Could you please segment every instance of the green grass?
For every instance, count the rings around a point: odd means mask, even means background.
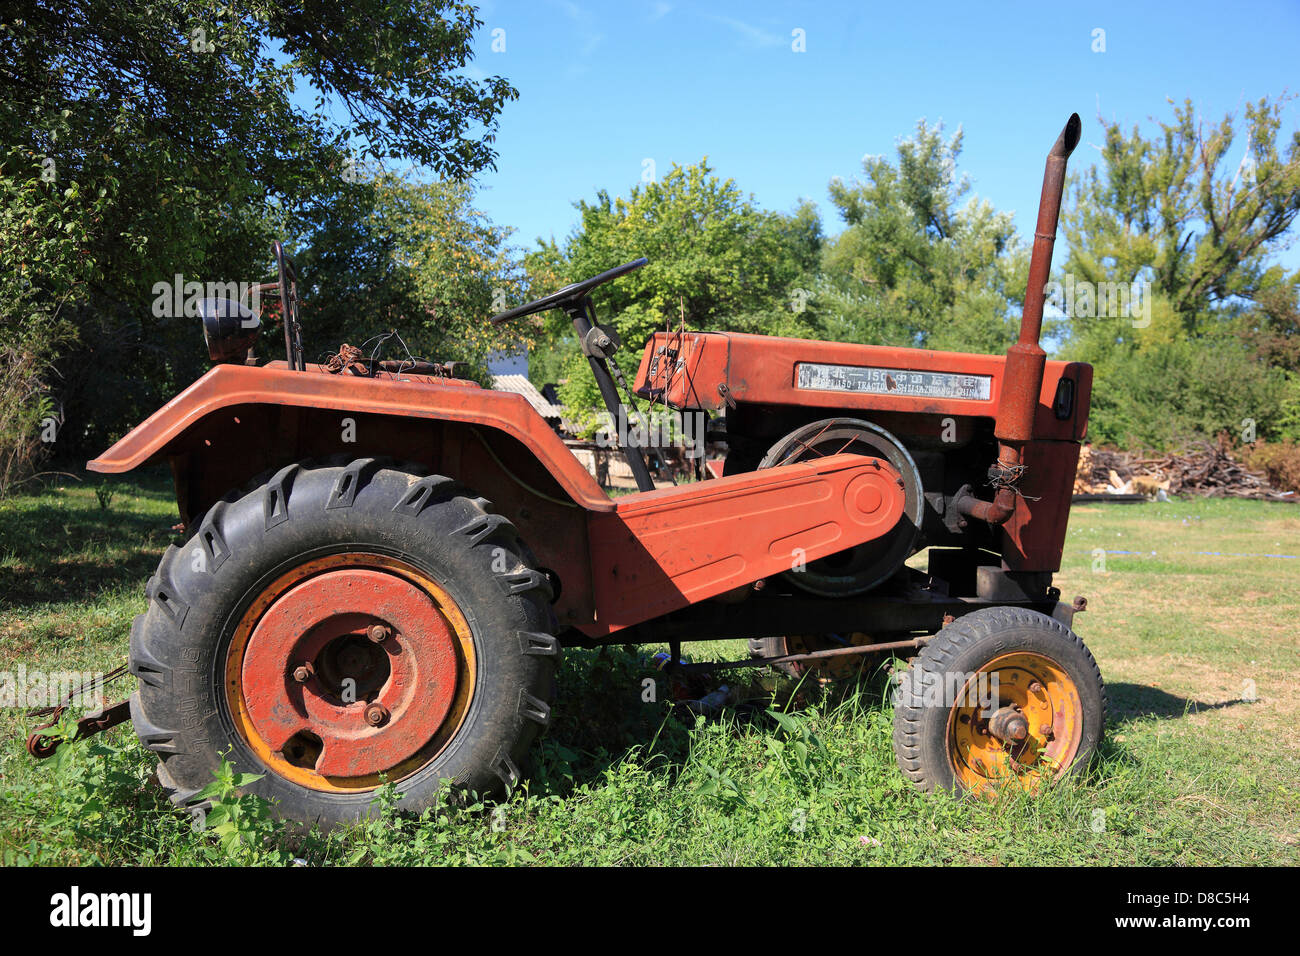
[[[151,779],[153,760],[126,726],[34,763],[22,749],[32,721],[17,708],[0,709],[0,853],[5,864],[1198,864],[1300,863],[1300,748],[1294,735],[1299,697],[1300,509],[1266,502],[1182,501],[1142,506],[1082,505],[1075,508],[1058,583],[1065,595],[1087,594],[1090,610],[1075,621],[1106,676],[1111,701],[1111,729],[1099,757],[1086,773],[1035,796],[1005,796],[995,802],[916,794],[894,766],[883,674],[833,694],[802,694],[784,728],[768,712],[758,683],[718,721],[668,716],[662,678],[648,663],[652,648],[569,651],[549,735],[536,747],[528,785],[502,806],[442,806],[418,821],[388,813],[353,831],[293,837],[271,821],[259,801],[239,797],[229,780],[215,796],[225,817],[201,832],[169,805]],[[119,483],[106,509],[95,496],[95,478],[0,503],[0,669],[107,670],[124,660],[130,618],[144,609],[143,586],[170,538],[176,515],[165,474]],[[686,648],[697,657],[738,656],[740,642]],[[642,679],[660,678],[660,703],[641,702]],[[1094,549],[1106,553],[1104,570],[1094,570]]]

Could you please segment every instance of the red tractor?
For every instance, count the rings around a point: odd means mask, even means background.
[[[445,366],[347,356],[327,367],[303,362],[294,270],[277,245],[287,360],[260,363],[250,357],[259,318],[231,302],[209,299],[202,311],[214,368],[88,466],[117,474],[157,461],[170,463],[185,536],[163,556],[130,635],[130,718],[141,741],[161,757],[157,776],[179,806],[193,803],[226,752],[238,770],[263,774],[249,789],[274,801],[284,817],[327,825],[365,815],[381,781],[395,782],[403,809],[427,807],[443,781],[482,793],[516,784],[526,749],[550,721],[554,675],[563,647],[668,642],[675,667],[681,642],[749,638],[755,663],[827,673],[880,652],[913,658],[896,695],[895,744],[902,771],[920,787],[979,791],[1007,779],[1029,787],[1085,762],[1103,734],[1104,690],[1094,659],[1070,627],[1074,610],[1050,584],[1061,558],[1074,472],[1089,409],[1090,365],[1047,361],[1038,341],[1067,158],[1079,139],[1080,119],[1072,115],[1048,159],[1019,341],[1003,357],[705,332],[657,333],[645,347],[632,390],[679,413],[710,416],[711,437],[728,448],[722,475],[655,490],[641,447],[623,449],[641,491],[611,500],[525,398],[452,378]],[[640,259],[493,318],[498,323],[557,307],[570,317],[612,416],[625,412],[613,336],[596,323],[590,292],[645,262]],[[926,571],[906,562],[928,548]]]

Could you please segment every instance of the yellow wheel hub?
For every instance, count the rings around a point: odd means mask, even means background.
[[[1013,781],[1030,791],[1069,767],[1084,737],[1083,714],[1078,688],[1062,667],[1051,658],[1036,653],[1020,652],[995,657],[969,679],[957,695],[948,720],[949,757],[957,780],[968,791],[982,792],[1003,781]]]

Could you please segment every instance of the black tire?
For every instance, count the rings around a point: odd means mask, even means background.
[[[130,702],[133,725],[142,743],[161,757],[158,776],[174,804],[186,807],[211,780],[224,751],[237,771],[264,774],[245,789],[271,800],[281,818],[328,827],[368,815],[374,791],[322,792],[278,774],[255,754],[236,727],[224,686],[227,654],[235,628],[256,597],[282,576],[309,561],[345,553],[374,554],[405,563],[435,581],[455,601],[468,627],[476,660],[472,690],[454,734],[430,761],[396,783],[401,810],[418,812],[431,804],[443,778],[463,789],[486,795],[515,785],[528,746],[548,723],[559,652],[550,605],[551,589],[511,524],[453,480],[372,458],[343,464],[289,465],[241,496],[233,494],[211,508],[183,547],[169,547],[148,586],[149,608],[133,622],[130,646],[131,669],[140,682]]]
[[[1062,669],[1077,691],[1081,724],[1077,749],[1062,773],[1072,772],[1086,765],[1103,737],[1106,714],[1106,695],[1102,677],[1093,656],[1075,633],[1057,620],[1036,611],[1020,607],[1008,606],[979,609],[948,624],[920,651],[902,677],[896,694],[893,733],[895,755],[904,775],[922,791],[975,789],[963,783],[953,763],[949,722],[952,705],[936,706],[932,698],[927,700],[926,687],[978,672],[993,659],[1011,654],[1032,654],[1049,659]]]

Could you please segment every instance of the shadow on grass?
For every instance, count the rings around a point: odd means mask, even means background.
[[[1241,699],[1210,703],[1177,696],[1151,686],[1128,683],[1107,683],[1106,688],[1109,701],[1110,721],[1123,720],[1148,716],[1160,719],[1179,719],[1190,713],[1218,710],[1249,703]]]
[[[534,794],[563,796],[587,784],[596,786],[610,769],[633,756],[667,769],[673,781],[689,760],[696,717],[683,704],[668,705],[675,695],[671,678],[652,663],[653,649],[612,646],[599,650],[567,649],[557,680],[556,704],[546,736],[530,754],[529,776]],[[797,712],[819,701],[833,705],[860,693],[863,706],[880,706],[886,700],[890,683],[883,665],[864,669],[859,678],[839,681],[823,688],[809,679],[801,683],[783,678],[762,680],[765,668],[722,671],[689,678],[686,687],[689,698],[706,694],[725,684],[733,689],[732,703],[707,720],[729,720],[737,735],[752,731],[774,733],[780,725],[766,713],[771,708]]]
[[[72,603],[92,600],[106,588],[123,585],[144,585],[172,537],[169,517],[126,509],[118,503],[105,509],[89,508],[63,500],[55,493],[43,496],[35,506],[0,509],[0,554],[5,560],[0,569],[0,606],[17,609],[50,603]],[[136,489],[122,488],[119,495]]]
[[[654,742],[654,754],[680,767],[690,752],[687,726],[667,714],[663,704],[645,700],[645,679],[655,680],[655,698],[667,685],[665,676],[654,668],[651,652],[609,647],[599,650],[566,649],[557,678],[556,706],[545,738],[529,753],[527,771],[533,793],[564,795],[587,784],[595,785],[610,769]]]

